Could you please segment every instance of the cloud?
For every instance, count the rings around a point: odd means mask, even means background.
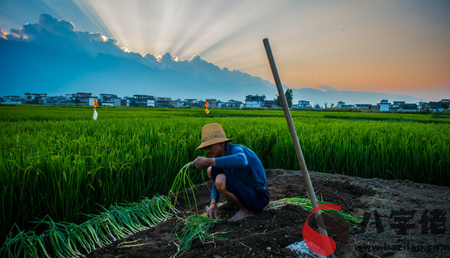
[[[6,36],[8,33],[2,31],[2,29],[0,26],[0,38],[6,39]]]
[[[77,31],[74,24],[65,20],[59,20],[47,14],[41,14],[39,18],[39,22],[34,24],[26,24],[18,29],[11,29],[11,33],[6,35],[8,40],[22,41],[39,45],[49,49],[71,54],[86,54],[92,57],[96,57],[100,53],[107,54],[111,54],[118,57],[125,57],[154,68],[165,70],[173,70],[181,74],[192,76],[196,78],[204,78],[214,81],[233,80],[248,84],[260,83],[272,88],[272,84],[257,77],[235,70],[222,69],[216,65],[203,60],[199,55],[194,55],[190,60],[179,60],[177,56],[172,56],[169,52],[161,57],[157,57],[149,53],[144,56],[138,53],[131,52],[124,46],[120,46],[117,40],[105,36],[100,32],[93,33]],[[255,91],[254,94],[261,94]]]
[[[95,56],[100,53],[112,54],[118,56],[125,56],[124,52],[119,46],[117,40],[105,37],[101,32],[92,33],[86,32],[76,31],[74,23],[64,20],[59,20],[47,14],[41,14],[38,23],[32,24],[28,23],[22,26],[22,28],[11,29],[11,33],[7,34],[1,33],[9,40],[21,41],[35,44],[43,46],[52,50],[57,50],[66,53],[77,53],[87,54],[91,56]]]
[[[191,85],[191,90],[202,85],[208,85],[200,91],[212,93],[210,97],[216,97],[214,92],[221,92],[220,96],[230,96],[235,99],[240,96],[232,96],[238,92],[243,96],[250,94],[265,94],[269,97],[274,96],[276,92],[274,85],[260,78],[235,70],[223,69],[216,65],[202,59],[199,55],[194,55],[190,60],[179,60],[178,56],[173,56],[169,53],[157,57],[149,53],[143,56],[138,53],[128,52],[126,47],[120,46],[117,40],[105,36],[100,32],[93,33],[77,31],[75,25],[69,21],[59,20],[47,14],[41,14],[38,23],[32,24],[28,23],[17,29],[11,29],[11,33],[1,33],[9,40],[34,44],[57,53],[63,54],[68,61],[79,62],[85,61],[76,61],[81,56],[92,58],[104,58],[104,54],[108,54],[119,58],[119,59],[110,58],[111,62],[128,63],[132,60],[158,70],[175,80],[179,81],[180,85]],[[90,73],[89,69],[70,65],[82,76],[81,73]],[[104,61],[105,66],[114,65]],[[45,66],[41,66],[42,70],[46,70]],[[136,78],[142,77],[140,73]],[[163,80],[160,85],[164,85]]]

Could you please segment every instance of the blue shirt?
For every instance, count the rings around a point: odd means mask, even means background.
[[[228,144],[227,142],[226,147],[225,155],[222,157],[215,158],[216,167],[223,169],[225,173],[229,173],[232,174],[242,182],[247,185],[255,188],[258,187],[263,187],[267,185],[267,181],[265,171],[263,166],[260,160],[254,152],[250,149],[242,145],[234,144],[236,145]],[[214,197],[218,201],[220,197],[220,193],[214,184],[212,188],[211,195],[211,201]]]

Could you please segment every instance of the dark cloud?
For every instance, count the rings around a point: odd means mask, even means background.
[[[117,40],[107,38],[99,32],[93,33],[77,31],[76,32],[74,23],[64,20],[59,20],[47,14],[41,14],[39,18],[39,22],[34,24],[25,24],[19,29],[11,29],[11,33],[7,34],[6,39],[11,40],[22,41],[37,44],[53,50],[56,50],[67,53],[81,53],[95,56],[99,53],[103,53],[112,54],[118,56],[125,56],[125,52],[119,48]]]
[[[171,53],[165,53],[167,54],[163,55],[159,61],[161,65],[166,66],[168,68],[175,68],[174,65],[175,62],[173,57],[169,54]]]

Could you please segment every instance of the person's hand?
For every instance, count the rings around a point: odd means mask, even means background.
[[[209,158],[201,157],[202,156],[198,157],[194,160],[193,165],[194,166],[198,169],[200,170],[208,167],[211,166],[215,165],[215,162],[213,165],[213,158]]]
[[[208,217],[213,219],[217,218],[218,210],[216,203],[217,202],[213,199],[211,202],[211,203],[207,210],[206,215]]]

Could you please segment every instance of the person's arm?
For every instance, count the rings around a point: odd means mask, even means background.
[[[220,192],[219,192],[214,184],[211,191],[211,200],[210,205],[207,210],[206,215],[207,217],[212,218],[216,218],[218,213],[217,202],[219,200],[220,196]]]
[[[242,148],[238,147],[235,147],[230,155],[222,157],[216,158],[215,159],[215,165],[216,167],[225,168],[242,168],[248,165],[248,161]]]
[[[211,191],[211,195],[210,200],[212,200],[210,201],[215,200],[217,204],[217,202],[220,198],[221,194],[217,189],[217,186],[216,188],[215,183],[212,187]]]
[[[215,159],[216,158],[209,158],[201,157],[202,156],[198,157],[194,160],[193,165],[194,166],[198,169],[200,170],[211,166],[216,166]]]

